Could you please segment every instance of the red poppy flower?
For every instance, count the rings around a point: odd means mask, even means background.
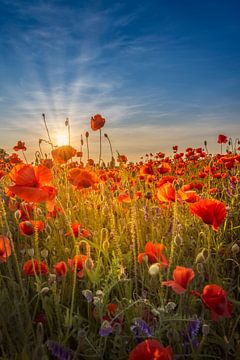
[[[90,121],[92,130],[95,131],[99,130],[100,129],[104,126],[105,122],[105,118],[104,118],[99,114],[97,114],[93,116]]]
[[[54,160],[50,159],[45,158],[47,159],[42,159],[41,162],[42,165],[50,169],[52,168],[54,164],[53,165],[53,161]]]
[[[64,261],[61,261],[59,262],[54,265],[54,269],[57,275],[61,277],[65,276],[68,270],[67,265]]]
[[[89,238],[91,235],[91,233],[87,230],[83,228],[82,229],[82,225],[78,223],[73,223],[75,224],[71,224],[71,229],[73,230],[68,232],[64,235],[66,236],[70,236],[73,235],[77,238],[78,236],[86,238]]]
[[[46,264],[37,259],[31,259],[27,261],[26,261],[23,266],[23,272],[28,276],[43,275],[47,275],[48,273],[48,268]]]
[[[72,185],[76,186],[77,189],[82,189],[86,188],[95,187],[98,182],[98,178],[94,172],[87,170],[79,168],[74,168],[70,170],[69,169],[68,176],[69,181]]]
[[[166,183],[165,183],[161,186],[158,189],[157,194],[157,198],[162,202],[175,202],[175,190],[172,184],[173,183],[168,182]]]
[[[19,141],[18,141],[16,146],[13,147],[14,152],[15,151],[18,151],[23,150],[21,151],[26,151],[26,149],[25,142]]]
[[[11,254],[11,247],[10,240],[5,236],[1,236],[0,234],[0,263],[6,262],[6,261]]]
[[[22,163],[22,160],[19,158],[18,154],[13,153],[13,154],[9,156],[10,163],[13,164],[18,164]]]
[[[200,198],[199,198],[198,194],[194,191],[185,191],[179,190],[178,193],[180,197],[183,201],[185,201],[189,203],[194,203],[198,201],[199,201]]]
[[[4,171],[2,170],[0,170],[0,179],[4,177],[6,175]]]
[[[190,268],[183,267],[179,266],[177,266],[173,272],[173,280],[167,281],[162,282],[162,285],[172,287],[172,289],[175,293],[180,294],[184,293],[186,291],[189,284],[193,279],[195,276],[195,275],[194,271]]]
[[[126,155],[122,155],[118,154],[117,162],[122,163],[127,163],[128,160]]]
[[[172,348],[169,346],[165,348],[162,345],[159,341],[152,339],[147,339],[139,344],[131,351],[129,355],[128,360],[172,360],[173,358]]]
[[[28,221],[24,221],[20,223],[19,224],[19,229],[21,234],[24,235],[30,235],[34,234],[36,227],[37,232],[41,232],[43,231],[45,226],[43,222],[41,220],[37,221],[31,220],[26,220]]]
[[[165,246],[162,244],[153,244],[152,242],[148,242],[145,246],[145,252],[138,255],[138,262],[141,264],[145,255],[146,256],[148,257],[148,262],[152,264],[155,263],[160,263],[160,266],[163,267],[167,267],[168,265],[169,264],[167,259],[163,253]]]
[[[166,162],[162,162],[162,163],[158,169],[157,168],[158,173],[163,174],[170,172],[171,172],[171,166],[170,164]]]
[[[232,313],[232,304],[228,301],[227,296],[227,294],[220,286],[213,284],[209,285],[206,285],[203,290],[201,294],[195,291],[192,292],[192,294],[201,297],[202,300],[204,305],[211,311],[211,316],[212,320],[217,321],[218,321],[219,316],[227,317],[231,317]]]
[[[52,186],[47,185],[52,181],[52,175],[49,169],[42,165],[35,166],[23,164],[19,164],[14,167],[9,174],[10,178],[15,185],[9,187],[9,190],[18,196],[26,201],[38,203],[47,201],[51,201],[55,199],[56,193],[56,189]]]
[[[227,143],[228,139],[227,136],[226,136],[222,134],[221,134],[219,135],[218,136],[218,141],[216,141],[220,144],[225,143]]]
[[[76,255],[72,258],[74,259],[68,259],[68,263],[72,270],[72,272],[74,272],[76,267],[77,275],[77,276],[81,278],[84,277],[85,273],[84,270],[87,259],[88,259],[86,255]]]
[[[190,210],[191,212],[201,218],[206,224],[211,225],[214,231],[218,231],[218,229],[221,224],[224,220],[226,216],[226,207],[224,203],[220,201],[213,199],[203,199],[191,205]]]
[[[76,155],[77,151],[73,147],[69,145],[65,145],[52,150],[52,156],[55,162],[61,164],[65,164],[69,160]]]
[[[126,192],[122,192],[118,195],[118,199],[117,197],[119,203],[123,203],[122,202],[126,203],[130,203],[131,201],[131,199],[128,193]]]

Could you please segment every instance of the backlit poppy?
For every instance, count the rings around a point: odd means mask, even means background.
[[[224,203],[218,200],[212,199],[203,199],[197,202],[196,202],[190,206],[190,211],[194,214],[201,218],[206,224],[211,225],[214,231],[218,231],[218,229],[221,224],[224,220],[226,216],[226,207]]]
[[[49,169],[42,165],[35,166],[23,164],[19,164],[14,167],[9,174],[10,178],[14,184],[13,186],[9,186],[9,190],[24,200],[29,202],[33,202],[37,203],[54,200],[56,195],[56,191],[55,187],[47,185],[52,181],[52,175]]]
[[[131,351],[129,355],[128,360],[172,360],[173,358],[172,348],[169,346],[165,348],[159,341],[152,339],[147,339],[139,344]]]
[[[227,317],[231,317],[232,313],[232,305],[227,298],[227,293],[219,286],[214,284],[210,284],[205,286],[201,294],[195,291],[191,291],[193,295],[201,297],[202,300],[204,305],[211,311],[211,316],[212,320],[217,321],[218,321],[219,316]]]
[[[69,236],[73,235],[77,238],[79,236],[85,238],[89,238],[91,235],[91,233],[87,230],[83,228],[82,229],[82,225],[78,223],[74,223],[72,224],[71,225],[71,231],[67,232],[65,235],[65,236]]]
[[[76,155],[77,151],[73,147],[69,145],[65,145],[52,150],[52,156],[55,162],[59,164],[65,164],[69,160]]]
[[[87,189],[85,188],[95,187],[98,182],[98,178],[94,172],[92,171],[79,168],[74,168],[70,170],[69,169],[68,176],[69,182],[73,185],[78,189]]]
[[[18,140],[17,145],[15,145],[13,149],[14,151],[18,151],[23,150],[21,151],[26,151],[26,149],[25,142],[19,141]]]
[[[44,229],[44,224],[41,220],[37,221],[31,220],[26,220],[28,221],[23,221],[19,223],[19,228],[20,232],[22,235],[26,235],[28,236],[34,234],[36,228],[37,232],[42,232]]]
[[[162,282],[162,286],[163,285],[171,287],[174,292],[178,294],[182,294],[182,293],[186,292],[188,286],[195,276],[195,275],[194,271],[190,268],[183,267],[179,266],[177,266],[173,272],[173,280],[166,281]]]
[[[48,273],[48,268],[46,264],[41,261],[37,259],[31,259],[27,261],[26,261],[23,266],[23,272],[28,276],[43,275],[47,275]]]
[[[96,131],[100,129],[104,126],[105,122],[105,118],[104,118],[99,114],[97,114],[92,117],[91,118],[90,123],[91,125],[91,129],[94,131]]]
[[[11,247],[9,238],[5,236],[0,235],[0,263],[6,262],[7,258],[11,255]]]
[[[68,259],[68,263],[72,270],[72,272],[74,272],[76,268],[77,276],[81,278],[84,277],[85,273],[84,271],[86,262],[88,258],[86,255],[76,255],[72,258],[74,259]]]
[[[67,265],[64,261],[61,261],[59,262],[54,265],[54,269],[56,274],[61,277],[65,276],[68,270]]]
[[[157,193],[157,198],[162,202],[175,202],[175,190],[172,184],[173,183],[167,182],[158,188]]]
[[[166,247],[162,244],[153,244],[152,242],[148,242],[145,246],[145,252],[138,255],[138,262],[141,264],[145,255],[148,259],[148,262],[151,264],[156,263],[160,263],[160,266],[163,267],[167,267],[168,265],[168,261],[163,252],[165,248]]]
[[[216,141],[220,144],[225,143],[227,143],[228,139],[227,136],[223,135],[224,134],[219,134],[218,137],[218,141]]]

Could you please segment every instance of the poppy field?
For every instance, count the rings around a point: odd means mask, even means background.
[[[71,145],[69,119],[65,123],[69,136],[69,145],[54,146],[43,114],[47,138],[39,140],[39,148],[32,163],[28,159],[27,145],[20,139],[9,156],[2,148],[0,155],[0,359],[57,359],[61,360],[86,359],[105,360],[240,359],[240,206],[239,195],[240,141],[221,134],[215,136],[219,146],[219,154],[209,154],[207,141],[203,142],[203,147],[180,149],[174,144],[169,144],[169,153],[146,154],[136,163],[129,162],[126,154],[114,154],[109,134],[103,133],[105,120],[99,113],[91,118],[88,132],[81,136],[78,148]],[[99,132],[99,160],[90,159],[89,146],[92,131]],[[109,145],[109,159],[102,159],[102,141]],[[43,143],[49,147],[51,155],[46,157],[42,149]]]

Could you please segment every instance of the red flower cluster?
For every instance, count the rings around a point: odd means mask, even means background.
[[[131,351],[129,355],[128,360],[171,360],[173,359],[173,355],[171,347],[169,346],[165,348],[162,345],[159,341],[152,339],[147,339],[139,344]]]

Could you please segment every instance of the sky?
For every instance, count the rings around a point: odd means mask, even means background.
[[[173,145],[179,145],[180,151],[189,146],[200,147],[207,139],[210,152],[218,151],[217,136],[220,132],[233,138],[240,137],[240,0],[140,0],[136,1],[82,0],[0,0],[0,147],[12,152],[12,148],[19,139],[25,141],[30,155],[37,149],[39,138],[47,138],[41,114],[45,113],[51,135],[56,144],[58,134],[66,134],[64,122],[68,116],[71,126],[71,143],[79,150],[81,134],[90,131],[90,156],[97,159],[99,134],[90,130],[89,118],[99,112],[106,120],[104,130],[112,140],[114,150],[127,155],[130,160],[137,161],[144,153],[164,151],[168,153]],[[103,147],[104,157],[108,156],[108,144],[104,141]],[[47,153],[51,150],[47,148],[43,150]]]

